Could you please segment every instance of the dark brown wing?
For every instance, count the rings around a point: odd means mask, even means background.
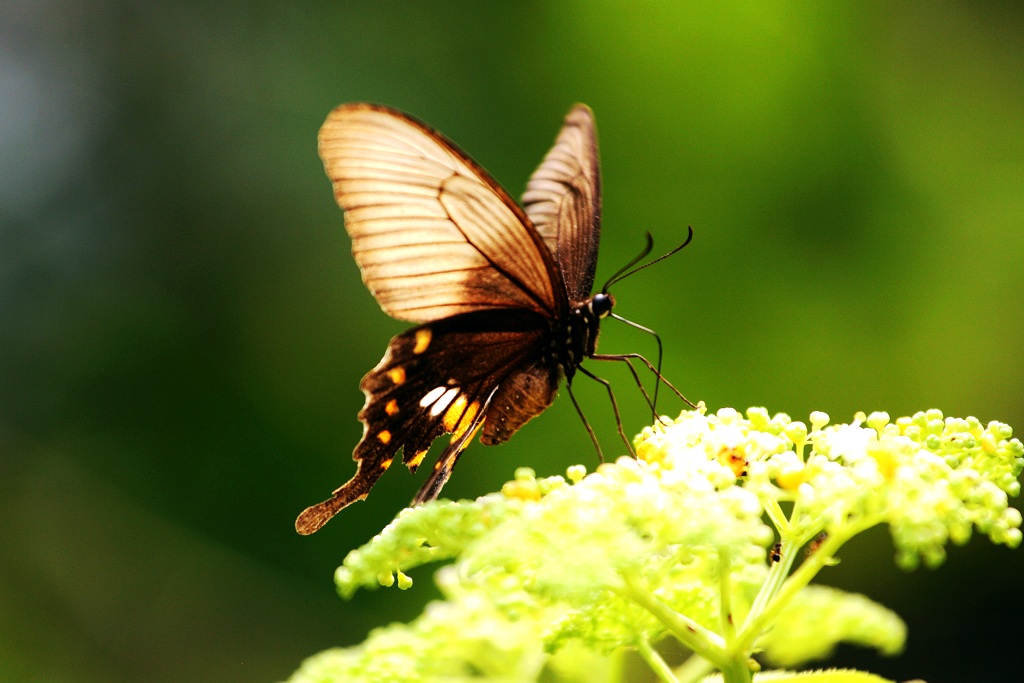
[[[593,284],[599,243],[601,190],[596,131],[592,112],[586,105],[578,104],[568,114],[553,147],[530,179],[523,197],[524,209],[554,255],[560,267],[570,301],[579,302],[589,298]]]
[[[523,385],[522,374],[535,375],[547,349],[549,326],[546,317],[526,309],[491,309],[458,315],[410,329],[392,339],[383,360],[364,377],[360,385],[367,398],[358,418],[364,423],[364,435],[352,454],[359,466],[353,478],[335,491],[330,499],[306,509],[296,521],[296,529],[303,534],[313,533],[345,506],[364,497],[402,449],[404,462],[415,471],[435,439],[445,433],[452,433],[451,443],[440,456],[432,474],[415,499],[417,503],[436,498],[459,456],[482,424],[489,443],[507,438],[515,429],[550,403],[557,386],[558,374],[551,371],[546,385],[537,378],[528,381],[535,395],[547,395],[545,405],[526,417],[522,411],[532,409],[538,398],[524,404],[513,400]]]
[[[319,133],[319,151],[339,205],[345,210],[345,222],[364,281],[385,312],[396,318],[416,322],[427,322],[474,310],[515,306],[554,316],[563,310],[561,278],[550,252],[524,212],[493,178],[446,138],[423,123],[394,110],[369,104],[346,104],[334,109],[328,116]]]

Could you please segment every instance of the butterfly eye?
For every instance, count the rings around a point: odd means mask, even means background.
[[[596,316],[603,319],[609,315],[614,305],[614,301],[610,294],[600,293],[593,296],[591,304],[591,309]]]

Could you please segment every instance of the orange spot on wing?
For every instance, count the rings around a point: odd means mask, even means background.
[[[428,451],[425,449],[415,453],[415,455],[410,459],[408,463],[408,467],[415,468],[419,466],[422,462]]]
[[[381,462],[379,466],[381,470],[385,470],[389,468],[393,461],[393,458],[389,458],[386,460]]]
[[[421,354],[429,347],[432,337],[432,333],[430,329],[421,329],[416,331],[415,336],[415,345],[413,349],[413,354]]]
[[[377,434],[377,437],[380,442],[384,444],[388,444],[391,439],[391,432],[387,430],[383,430]]]
[[[444,415],[442,422],[444,429],[448,432],[454,432],[460,421],[466,415],[467,401],[463,395],[459,395],[448,408]]]
[[[388,371],[388,376],[394,384],[399,385],[405,382],[406,378],[406,373],[404,367],[395,367]]]
[[[385,411],[387,415],[392,416],[398,413],[399,411],[398,405],[396,400],[392,399],[387,403],[385,407]]]
[[[451,439],[453,442],[463,437],[466,431],[470,426],[474,420],[479,410],[480,406],[479,402],[474,402],[466,406],[466,400],[460,395],[448,409],[443,419],[443,424],[446,430],[452,432]]]

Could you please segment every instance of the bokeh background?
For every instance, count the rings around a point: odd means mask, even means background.
[[[0,6],[0,681],[272,681],[287,678],[303,658],[330,646],[356,643],[375,625],[412,618],[436,592],[424,571],[411,591],[376,591],[344,603],[334,595],[331,572],[349,550],[369,539],[406,503],[423,479],[396,468],[360,503],[309,539],[293,533],[294,515],[351,476],[362,396],[356,384],[403,325],[384,316],[363,287],[315,147],[316,130],[332,106],[365,99],[406,109],[448,134],[518,196],[573,102],[586,101],[597,112],[604,171],[604,232],[598,282],[640,249],[646,230],[667,250],[695,229],[694,243],[668,262],[615,286],[619,313],[657,329],[666,345],[665,373],[691,397],[717,407],[761,405],[802,418],[815,409],[847,422],[856,410],[885,410],[896,416],[931,407],[1024,428],[1022,321],[1024,309],[1024,14],[1015,2],[910,3],[494,2],[152,2],[12,0]],[[892,678],[937,681],[1004,679],[1018,668],[1024,554],[976,539],[937,571],[898,572],[884,530],[853,545],[825,580],[882,600],[909,620],[909,645],[901,659],[844,647],[828,664],[864,667]],[[597,459],[565,396],[502,448],[471,447],[445,492],[454,498],[495,490],[521,465],[547,475]],[[610,453],[621,452],[602,393],[579,381],[579,396]],[[649,419],[629,378],[617,368],[596,368],[615,382],[629,432]],[[601,350],[655,353],[650,337],[606,323]]]

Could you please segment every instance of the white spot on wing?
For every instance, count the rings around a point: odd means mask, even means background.
[[[429,406],[433,403],[446,391],[446,387],[440,386],[433,389],[429,392],[420,400],[419,405],[424,408]]]
[[[445,391],[444,395],[440,397],[430,410],[431,415],[436,417],[442,413],[452,402],[458,395],[459,391],[458,386]]]

